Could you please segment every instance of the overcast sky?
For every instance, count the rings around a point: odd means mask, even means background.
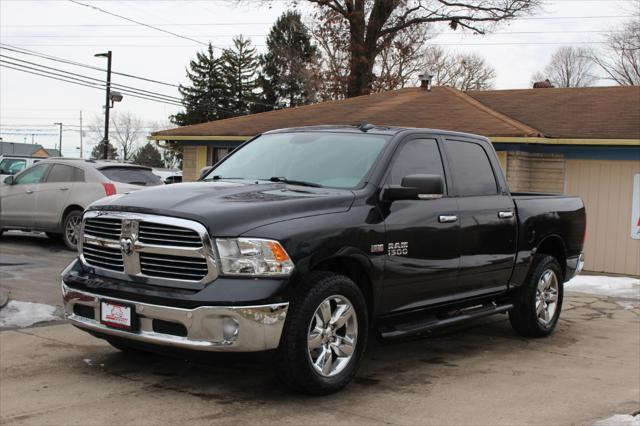
[[[106,59],[94,57],[94,53],[113,50],[113,70],[172,84],[186,83],[185,68],[190,60],[203,46],[197,42],[212,42],[214,46],[227,47],[234,35],[242,33],[250,37],[259,50],[263,50],[264,38],[275,19],[291,4],[287,1],[275,0],[268,7],[260,0],[246,0],[241,6],[227,0],[77,0],[108,12],[158,27],[195,40],[189,40],[148,28],[68,0],[0,0],[0,41],[4,44],[97,67],[105,67]],[[497,72],[496,89],[528,88],[532,74],[544,67],[554,50],[560,46],[570,44],[596,48],[600,47],[606,32],[620,27],[638,6],[638,0],[555,0],[545,2],[544,8],[533,17],[514,21],[500,26],[493,34],[482,36],[449,31],[446,25],[434,26],[431,31],[438,34],[429,41],[456,51],[475,52],[485,57]],[[84,130],[99,114],[103,114],[104,91],[62,82],[0,66],[0,135],[5,141],[37,143],[53,148],[58,140],[56,122],[63,122],[63,155],[76,157],[79,153],[79,117],[82,110]],[[130,111],[147,122],[167,122],[167,117],[180,109],[175,106],[126,96],[112,111]],[[62,63],[1,49],[2,59],[13,62],[20,59],[104,80],[105,72]],[[175,87],[114,75],[112,82],[172,96],[179,96]],[[86,156],[95,142],[92,134],[86,132],[84,150]],[[302,6],[303,15],[309,11]]]

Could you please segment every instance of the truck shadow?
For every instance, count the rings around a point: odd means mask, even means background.
[[[292,392],[279,383],[274,374],[274,359],[272,353],[250,354],[206,354],[180,351],[162,355],[146,352],[121,352],[97,346],[92,364],[101,366],[101,373],[140,383],[144,387],[154,391],[180,393],[205,400],[225,404],[239,402],[259,405],[275,403],[280,400],[303,400],[310,397]],[[369,344],[360,370],[353,382],[344,392],[410,391],[417,388],[424,392],[433,381],[443,377],[472,373],[473,368],[481,373],[489,373],[490,367],[461,367],[469,357],[488,357],[491,353],[495,354],[525,350],[530,343],[513,333],[505,316],[501,315],[493,318],[486,318],[432,334],[390,343],[372,340]],[[554,340],[561,344],[568,324],[560,323]]]

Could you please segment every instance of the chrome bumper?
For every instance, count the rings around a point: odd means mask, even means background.
[[[575,275],[577,275],[581,273],[585,264],[584,253],[580,253],[580,254],[577,261]]]
[[[205,306],[192,309],[184,309],[137,302],[121,299],[101,296],[88,292],[72,289],[62,282],[63,298],[66,318],[74,325],[85,330],[107,335],[153,344],[204,351],[225,352],[253,352],[274,349],[278,347],[289,303],[269,305],[247,306],[237,307]],[[128,304],[133,306],[139,319],[139,329],[133,332],[112,328],[100,323],[100,299]],[[186,329],[186,336],[167,334],[154,331],[153,320],[159,320],[180,324]],[[93,318],[77,315],[74,310],[75,305],[83,305],[92,308]]]

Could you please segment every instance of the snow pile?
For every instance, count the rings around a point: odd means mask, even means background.
[[[56,308],[52,306],[44,304],[27,302],[15,301],[12,300],[4,307],[0,311],[0,327],[26,327],[41,322],[59,320],[60,318],[56,313]]]
[[[587,293],[607,296],[618,297],[640,300],[640,279],[628,277],[600,276],[586,275],[578,275],[565,284],[565,290],[569,291]]]
[[[614,415],[604,420],[599,421],[594,424],[597,426],[640,426],[640,415],[633,416],[631,415],[625,415],[617,414],[619,415]]]

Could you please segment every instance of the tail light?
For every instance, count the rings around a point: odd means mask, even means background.
[[[105,195],[108,196],[115,195],[116,193],[116,189],[115,184],[111,183],[102,183],[102,185],[105,191]]]

